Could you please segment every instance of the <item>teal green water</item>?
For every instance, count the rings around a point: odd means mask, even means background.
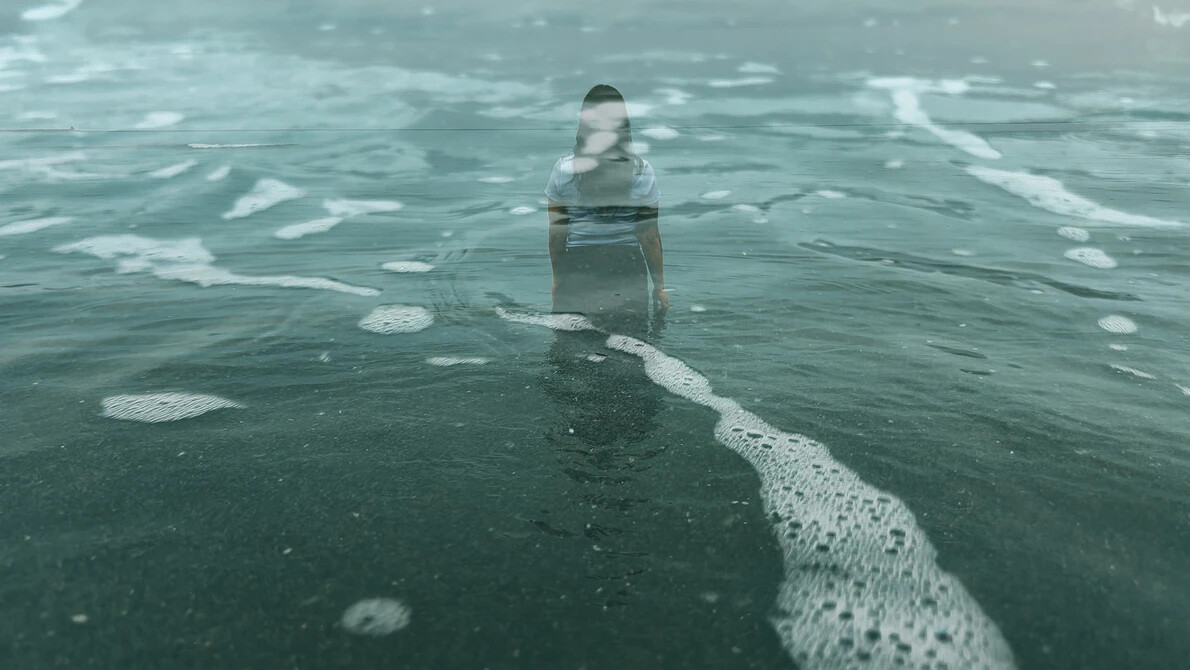
[[[904,7],[613,3],[599,11],[543,3],[388,6],[367,2],[212,2],[190,9],[120,0],[0,9],[0,565],[0,655],[6,667],[817,668],[869,667],[1176,668],[1186,664],[1190,545],[1190,299],[1190,53],[1188,8],[1059,2],[991,10],[977,4],[923,2]],[[569,150],[582,94],[602,81],[625,92],[638,146],[656,169],[670,309],[640,344],[550,318],[544,187],[555,159]],[[158,423],[126,412],[129,395],[195,394],[230,406]],[[355,604],[384,599],[366,626],[353,619]],[[380,333],[368,317],[397,315]]]

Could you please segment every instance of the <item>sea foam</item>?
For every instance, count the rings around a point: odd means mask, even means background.
[[[356,286],[324,278],[283,275],[240,275],[212,265],[216,258],[203,246],[199,237],[174,240],[161,240],[133,235],[115,235],[88,238],[81,241],[56,247],[54,251],[60,253],[84,253],[102,259],[116,259],[118,273],[148,272],[159,278],[183,281],[205,287],[222,285],[269,286],[328,290],[362,296],[375,296],[381,293],[376,289]]]
[[[967,82],[960,80],[944,80],[932,81],[908,77],[870,78],[866,84],[870,87],[885,90],[890,93],[895,108],[894,117],[902,123],[926,130],[945,143],[977,157],[987,159],[1000,159],[1002,154],[990,146],[986,141],[970,132],[945,128],[935,124],[921,106],[919,95],[923,93],[941,93],[956,95],[966,92],[970,86]]]
[[[274,236],[280,239],[287,239],[285,240],[297,239],[309,234],[322,233],[330,230],[344,220],[342,217],[327,217],[309,221],[302,223],[289,225],[275,231]]]
[[[377,307],[370,313],[361,319],[358,324],[360,328],[374,333],[385,334],[412,333],[427,329],[433,322],[433,315],[422,307],[399,305],[385,305]]]
[[[185,173],[198,164],[196,160],[189,160],[154,171],[149,174],[149,178],[160,179],[169,179]]]
[[[21,15],[21,20],[32,21],[40,21],[56,19],[61,17],[74,10],[82,4],[82,0],[64,0],[55,4],[49,4],[31,8],[24,10]]]
[[[762,500],[782,551],[785,575],[771,620],[787,652],[803,668],[895,667],[1014,668],[1013,653],[999,630],[957,578],[943,571],[936,563],[936,551],[903,501],[862,481],[858,475],[833,458],[825,446],[802,435],[782,432],[743,408],[734,400],[715,395],[708,380],[680,361],[637,339],[611,334],[606,347],[642,358],[648,378],[673,393],[716,411],[720,416],[715,428],[715,438],[747,460],[760,475]],[[550,326],[548,319],[496,310],[504,319]]]
[[[178,124],[185,118],[183,114],[177,112],[167,111],[158,111],[146,114],[144,118],[134,126],[136,129],[149,130],[166,128]]]
[[[247,217],[257,212],[262,211],[282,202],[303,197],[306,193],[302,190],[275,179],[267,178],[259,180],[251,191],[237,200],[233,208],[222,215],[223,220],[228,220]]]
[[[1117,262],[1106,254],[1102,250],[1088,247],[1081,247],[1067,250],[1063,255],[1068,259],[1076,261],[1092,267],[1103,269],[1109,269],[1117,267]]]
[[[158,393],[152,394],[111,396],[103,400],[103,416],[120,420],[154,423],[173,421],[195,417],[217,409],[230,408],[243,408],[244,405],[218,396],[187,393]]]
[[[50,227],[69,223],[75,219],[72,217],[46,217],[11,223],[0,227],[0,236],[6,236],[30,233]]]
[[[359,601],[350,606],[342,615],[340,623],[344,630],[353,634],[377,637],[394,633],[408,626],[411,620],[411,610],[399,600],[384,598],[374,598]]]
[[[965,167],[967,173],[985,183],[996,186],[1027,201],[1031,205],[1057,214],[1110,224],[1159,228],[1182,227],[1183,223],[1146,216],[1131,214],[1108,208],[1083,197],[1069,192],[1059,180],[1046,176],[974,166]]]

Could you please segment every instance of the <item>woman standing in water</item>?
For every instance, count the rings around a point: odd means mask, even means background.
[[[548,242],[553,278],[553,311],[582,313],[597,323],[628,321],[642,324],[647,322],[649,300],[648,277],[652,277],[654,309],[658,314],[668,308],[658,216],[659,192],[652,166],[634,152],[627,109],[620,91],[603,83],[592,88],[583,99],[573,152],[555,162],[547,187],[549,229]]]

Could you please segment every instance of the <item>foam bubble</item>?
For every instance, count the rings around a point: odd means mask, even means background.
[[[531,314],[511,312],[501,307],[495,307],[496,314],[506,320],[518,323],[542,326],[561,331],[579,331],[594,330],[593,324],[585,317],[575,314]]]
[[[341,617],[340,624],[346,631],[354,634],[378,637],[388,635],[407,627],[411,620],[411,610],[399,600],[384,598],[363,599],[350,606]]]
[[[187,393],[158,393],[152,394],[111,396],[103,400],[103,416],[115,419],[151,423],[167,422],[196,417],[214,410],[228,408],[244,408],[244,405],[218,396]]]
[[[426,359],[426,363],[434,366],[445,367],[460,365],[483,365],[489,363],[490,359],[482,357],[432,357]]]
[[[731,194],[732,190],[717,190],[703,193],[701,197],[705,199],[716,200],[725,198]]]
[[[1099,327],[1109,332],[1120,334],[1129,334],[1137,332],[1137,326],[1134,321],[1127,317],[1113,314],[1102,318],[1098,320]]]
[[[1082,228],[1068,226],[1064,226],[1057,229],[1057,234],[1061,236],[1076,242],[1085,242],[1089,240],[1090,236],[1088,231]]]
[[[154,171],[149,174],[149,178],[160,179],[169,179],[184,173],[199,164],[194,160],[189,160]]]
[[[1092,267],[1103,269],[1111,269],[1117,267],[1117,262],[1101,250],[1087,247],[1068,249],[1063,255],[1068,259],[1082,263]]]
[[[708,86],[714,88],[731,88],[747,86],[752,86],[768,84],[776,81],[770,77],[745,77],[736,79],[717,79],[707,82]]]
[[[1158,7],[1155,4],[1152,8],[1153,16],[1153,21],[1158,25],[1176,28],[1180,28],[1190,22],[1190,12],[1175,12],[1165,13]]]
[[[306,235],[327,232],[344,220],[340,217],[327,217],[296,224],[286,226],[275,231],[274,236],[280,239],[284,239],[288,240],[301,238]]]
[[[969,132],[953,130],[936,125],[921,107],[919,97],[920,93],[943,93],[954,95],[965,93],[971,86],[964,80],[942,80],[932,81],[909,77],[870,78],[866,83],[870,87],[889,91],[895,108],[894,117],[902,123],[926,130],[945,143],[977,157],[987,159],[999,159],[1002,155],[981,138]]]
[[[1059,180],[1049,177],[1027,173],[993,169],[980,166],[969,166],[964,169],[978,180],[998,187],[1025,200],[1033,206],[1058,214],[1112,224],[1160,228],[1181,227],[1183,223],[1127,213],[1111,209],[1067,191]]]
[[[259,180],[251,191],[237,200],[233,208],[221,216],[225,220],[243,218],[271,207],[282,202],[303,197],[306,193],[301,189],[289,185],[275,179],[268,178]]]
[[[56,4],[49,4],[31,8],[24,10],[21,15],[21,20],[32,21],[40,21],[56,19],[61,17],[74,10],[81,5],[82,0],[62,0]]]
[[[1111,368],[1118,371],[1129,373],[1137,377],[1147,379],[1156,379],[1155,375],[1129,367],[1115,364],[1110,364]]]
[[[144,118],[134,126],[136,129],[149,130],[166,128],[178,124],[186,117],[181,113],[169,111],[157,111],[146,114]]]
[[[387,200],[359,200],[337,199],[325,199],[322,204],[331,216],[347,218],[359,215],[382,212],[393,212],[403,209],[404,205],[400,202]]]
[[[752,62],[746,62],[737,68],[737,71],[747,74],[780,74],[780,70],[776,66]]]
[[[485,177],[482,177],[477,180],[483,183],[506,183],[514,181],[513,177],[501,176],[489,176]]]
[[[358,324],[360,328],[374,333],[385,334],[412,333],[427,329],[433,322],[433,315],[422,307],[398,305],[385,305],[377,307],[370,313],[361,319]]]
[[[831,457],[825,446],[804,436],[777,430],[730,399],[715,395],[708,380],[678,360],[635,338],[611,335],[607,347],[643,358],[648,377],[671,392],[720,413],[714,437],[747,460],[760,475],[765,515],[772,520],[784,558],[785,576],[777,598],[777,613],[770,619],[791,658],[803,665],[814,659],[814,667],[850,667],[862,660],[872,667],[932,667],[943,662],[950,667],[1013,668],[1013,654],[999,630],[957,579],[936,565],[936,551],[903,502],[861,480],[858,475]]]
[[[6,236],[29,233],[44,229],[53,226],[61,225],[72,222],[74,217],[47,217],[11,223],[0,227],[0,236]]]
[[[642,130],[640,133],[652,139],[664,141],[674,139],[680,136],[679,132],[671,128],[665,127],[653,127]]]
[[[230,173],[231,169],[231,165],[223,165],[206,176],[206,180],[212,182],[221,180],[227,177]]]
[[[184,281],[205,287],[221,285],[272,286],[288,288],[306,288],[336,291],[361,296],[375,296],[381,293],[376,289],[359,287],[328,279],[284,275],[274,276],[253,276],[239,275],[211,265],[216,258],[206,250],[199,238],[189,238],[177,240],[160,240],[133,235],[95,236],[78,242],[55,247],[54,251],[60,253],[84,253],[103,259],[117,259],[117,273],[149,272],[158,278]]]
[[[381,267],[386,270],[398,273],[421,273],[428,272],[434,269],[434,265],[427,263],[415,261],[395,261],[383,263]]]
[[[192,143],[188,143],[188,148],[204,150],[223,149],[252,148],[269,147],[279,147],[288,145],[275,143],[248,143],[226,144]]]
[[[841,199],[846,198],[846,194],[838,191],[830,190],[819,190],[815,192],[818,196],[828,199]]]
[[[524,215],[533,213],[537,211],[536,208],[531,207],[527,206],[520,206],[509,209],[509,213],[515,215]]]

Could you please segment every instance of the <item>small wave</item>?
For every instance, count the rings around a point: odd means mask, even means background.
[[[180,175],[188,171],[199,163],[194,160],[188,160],[155,171],[150,173],[149,177],[155,179],[169,179]]]
[[[76,9],[81,5],[83,0],[63,0],[56,4],[49,4],[31,8],[24,10],[21,14],[21,19],[27,21],[43,21],[57,19]]]
[[[0,236],[6,236],[30,233],[50,227],[69,223],[73,221],[74,217],[46,217],[11,223],[0,227]]]
[[[237,200],[232,209],[222,215],[223,220],[243,218],[286,201],[303,197],[306,191],[275,179],[260,179],[251,191]]]

